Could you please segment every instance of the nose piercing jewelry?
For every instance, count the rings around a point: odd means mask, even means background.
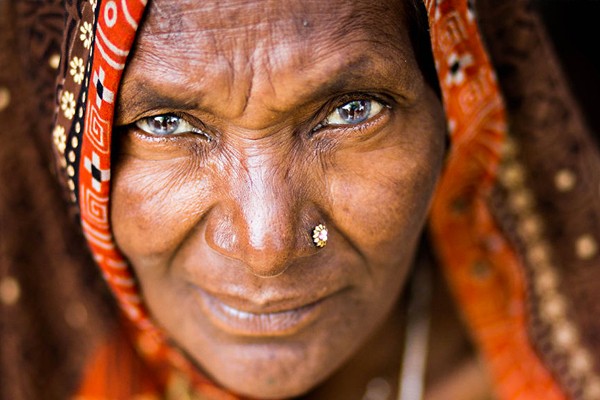
[[[313,241],[316,246],[320,248],[324,247],[327,243],[328,237],[328,231],[324,224],[318,224],[313,230],[312,235]]]

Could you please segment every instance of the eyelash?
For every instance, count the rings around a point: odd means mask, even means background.
[[[206,129],[195,127],[199,123],[193,124],[188,120],[192,118],[187,115],[175,112],[169,113],[147,116],[139,119],[133,124],[139,129],[150,135],[157,137],[161,137],[165,138],[171,136],[178,136],[189,133],[196,135],[202,135],[209,143],[213,139],[211,135],[204,130]],[[153,119],[157,119],[162,117],[166,119],[169,118],[177,118],[178,120],[175,130],[179,129],[181,123],[189,126],[189,129],[176,134],[172,133],[168,133],[162,134],[151,132],[149,125]]]
[[[326,107],[325,110],[328,110],[326,115],[320,114],[319,121],[320,121],[311,131],[311,136],[323,129],[347,129],[358,130],[361,132],[367,129],[369,122],[371,121],[379,115],[386,109],[391,109],[390,102],[382,99],[376,96],[360,93],[362,94],[352,94],[344,96],[340,99],[336,99],[333,107]],[[365,119],[365,120],[355,124],[335,124],[327,123],[326,119],[341,108],[355,101],[365,101],[376,102],[381,107],[376,114]]]
[[[363,131],[368,127],[368,123],[379,115],[386,109],[391,109],[389,102],[372,95],[366,94],[349,94],[335,100],[334,107],[329,106],[323,108],[327,113],[319,113],[319,121],[315,127],[310,130],[310,135],[312,136],[325,129],[349,129]],[[141,118],[133,123],[138,129],[148,134],[158,138],[165,138],[187,134],[202,135],[209,142],[213,140],[213,136],[205,131],[207,129],[197,127],[199,122],[194,123],[189,122],[190,116],[181,113],[173,112],[171,113],[159,114]],[[339,113],[341,108],[355,102],[370,102],[367,112],[371,112],[373,107],[372,103],[376,103],[377,112],[363,120],[356,123],[340,124],[332,124],[326,120],[335,113]],[[171,133],[161,134],[151,132],[149,125],[152,120],[160,117],[167,118],[178,118],[178,123],[177,130],[181,123],[189,125],[190,129],[176,134]]]

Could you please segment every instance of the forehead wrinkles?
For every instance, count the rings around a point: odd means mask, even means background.
[[[329,28],[330,33],[341,27],[349,25],[368,27],[381,30],[382,34],[390,26],[386,21],[396,24],[403,21],[401,17],[404,13],[402,0],[373,0],[367,5],[363,2],[343,0],[210,0],[199,2],[195,0],[152,0],[146,19],[152,21],[151,27],[145,26],[146,31],[155,35],[170,34],[174,38],[181,33],[198,33],[199,29],[205,32],[242,28],[253,28],[260,25],[275,26],[282,22],[286,28],[293,28],[303,35],[311,35],[311,28],[319,27],[318,31]]]
[[[399,27],[404,24],[402,0],[387,0],[373,1],[366,5],[362,2],[343,0],[211,0],[199,2],[195,0],[152,0],[146,22],[142,26],[142,38],[152,37],[152,41],[140,40],[140,49],[159,43],[162,48],[176,48],[194,58],[203,54],[213,56],[217,54],[231,59],[233,55],[225,53],[245,51],[249,53],[261,48],[272,48],[277,44],[299,44],[304,43],[323,47],[336,45],[361,34],[376,43],[385,43],[389,46],[399,45],[399,38],[402,33]]]
[[[218,81],[219,89],[229,100],[241,92],[243,100],[234,100],[231,108],[245,109],[251,91],[277,93],[274,83],[276,75],[285,76],[307,71],[305,81],[316,83],[330,72],[354,64],[357,59],[368,57],[356,49],[368,49],[372,53],[380,52],[381,59],[389,59],[391,49],[397,50],[395,63],[401,64],[407,57],[408,38],[401,3],[397,1],[375,1],[366,6],[362,3],[344,0],[312,1],[285,0],[243,1],[224,0],[199,2],[195,0],[153,0],[138,41],[135,58],[141,58],[142,69],[161,70],[163,76],[204,92]]]

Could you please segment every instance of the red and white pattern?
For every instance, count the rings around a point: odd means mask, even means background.
[[[87,97],[87,105],[80,160],[79,177],[79,193],[81,220],[84,233],[96,260],[102,270],[107,281],[115,293],[123,309],[130,318],[141,326],[148,327],[147,313],[138,295],[138,289],[126,262],[115,245],[109,222],[110,172],[111,168],[110,161],[111,139],[115,97],[128,55],[136,34],[137,23],[142,17],[146,4],[145,0],[122,1],[118,2],[111,0],[100,4],[94,44],[94,57],[91,69],[92,83],[89,87]]]

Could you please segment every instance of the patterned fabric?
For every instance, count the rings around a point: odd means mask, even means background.
[[[597,398],[596,375],[592,367],[584,368],[576,383],[570,386],[556,377],[561,374],[539,354],[546,354],[530,336],[532,291],[528,286],[526,261],[520,256],[522,252],[503,226],[499,224],[494,200],[500,190],[507,198],[520,188],[519,166],[515,159],[518,149],[508,137],[504,106],[499,94],[495,76],[481,44],[472,8],[466,0],[425,0],[431,27],[433,51],[444,101],[452,144],[447,163],[435,197],[430,219],[434,244],[439,254],[442,265],[470,328],[488,364],[501,399],[528,399]],[[154,326],[140,297],[129,267],[114,243],[109,223],[110,178],[111,174],[110,153],[113,111],[120,78],[146,5],[145,0],[93,0],[67,3],[68,15],[57,89],[57,114],[52,136],[71,201],[79,213],[83,230],[94,257],[129,321],[122,324],[128,327],[104,345],[90,364],[80,392],[82,398],[130,398],[143,395],[161,397],[169,390],[175,393],[190,382],[202,399],[235,399],[201,376],[189,362],[169,345],[162,332]],[[548,272],[544,249],[532,254],[538,273]],[[585,342],[575,340],[574,351],[585,359],[591,359]],[[544,283],[556,291],[557,283]],[[133,335],[135,349],[127,343]],[[569,333],[553,332],[561,338]],[[115,382],[126,382],[121,386],[115,387]]]
[[[485,356],[501,397],[507,399],[559,399],[565,397],[536,354],[527,335],[525,284],[522,274],[523,270],[514,250],[504,237],[489,207],[489,200],[497,173],[503,147],[507,139],[504,110],[488,58],[481,47],[474,44],[472,39],[478,35],[473,13],[469,5],[459,1],[432,2],[427,3],[433,40],[433,49],[444,97],[452,146],[444,173],[438,186],[430,218],[434,241],[447,276],[469,325]],[[473,269],[479,270],[474,279]]]
[[[595,399],[600,396],[600,379],[594,357],[598,326],[590,321],[583,309],[596,306],[591,293],[597,282],[590,270],[598,265],[598,187],[600,183],[598,150],[588,136],[581,116],[568,113],[576,107],[568,103],[570,96],[561,82],[560,70],[547,47],[537,21],[527,18],[525,1],[492,6],[490,2],[482,1],[487,16],[501,22],[481,25],[496,28],[495,35],[510,33],[514,40],[489,40],[490,44],[501,43],[504,48],[492,48],[505,59],[495,61],[500,71],[508,71],[513,76],[504,77],[504,94],[512,116],[511,137],[507,137],[500,153],[498,145],[492,150],[498,121],[489,120],[491,101],[471,102],[480,85],[475,75],[467,79],[476,85],[471,92],[464,88],[454,93],[455,106],[474,111],[463,132],[468,132],[468,125],[486,126],[475,122],[485,119],[489,132],[479,131],[477,137],[459,137],[460,131],[454,133],[453,148],[446,172],[439,186],[431,216],[431,225],[444,269],[473,334],[485,356],[500,397],[508,399],[521,398],[539,399],[570,398]],[[432,23],[444,26],[442,36],[473,35],[474,24],[463,25],[447,13],[446,17]],[[500,160],[497,180],[492,184],[472,185],[487,177],[498,156]],[[433,43],[437,59],[447,51],[439,40]],[[526,174],[528,170],[547,174],[549,179],[534,179]],[[535,68],[541,60],[551,65],[540,72]],[[534,57],[537,62],[517,62],[520,57]],[[580,277],[585,274],[591,279],[586,285]],[[453,59],[476,59],[464,54]],[[566,203],[563,199],[569,193],[574,197]],[[508,43],[514,43],[514,49],[506,48]],[[518,46],[530,47],[526,51]]]

